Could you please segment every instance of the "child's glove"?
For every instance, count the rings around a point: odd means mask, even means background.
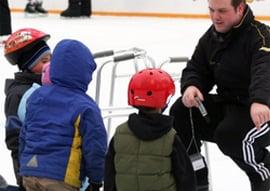
[[[102,186],[102,183],[95,183],[91,182],[89,186],[87,187],[86,191],[99,191]]]

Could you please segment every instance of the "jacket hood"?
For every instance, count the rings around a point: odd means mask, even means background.
[[[128,125],[130,129],[135,135],[137,137],[142,140],[153,140],[158,138],[170,131],[170,130],[173,126],[173,118],[169,116],[164,115],[155,113],[156,114],[150,113],[146,113],[140,112],[139,114],[135,114],[135,113],[130,115],[128,121]]]
[[[50,70],[50,76],[52,83],[57,85],[66,87],[71,88],[79,89],[85,92],[87,91],[88,85],[92,79],[92,73],[96,68],[96,64],[94,60],[93,56],[89,49],[82,43],[76,40],[65,39],[59,42],[56,46],[53,52],[51,61]]]

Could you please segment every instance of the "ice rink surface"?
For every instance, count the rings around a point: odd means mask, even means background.
[[[93,53],[105,50],[124,50],[136,47],[146,50],[148,55],[152,57],[158,65],[169,57],[190,57],[200,36],[207,30],[211,23],[209,20],[205,19],[174,19],[168,18],[164,19],[156,18],[122,17],[106,17],[94,16],[90,19],[63,19],[56,15],[49,15],[48,17],[34,18],[25,18],[22,13],[12,13],[12,25],[13,31],[22,28],[30,27],[38,29],[50,34],[51,38],[48,43],[52,49],[59,40],[66,38],[76,39],[85,43]],[[248,180],[244,173],[227,157],[222,154],[214,144],[208,144],[210,162],[212,186],[214,191],[250,191]],[[13,73],[17,71],[17,67],[9,64],[5,59],[3,55],[3,46],[0,49],[0,62],[1,66],[0,75],[1,79],[0,88],[2,90],[0,96],[1,107],[0,118],[0,152],[1,150],[0,174],[4,176],[10,184],[15,184],[15,179],[10,154],[6,147],[4,138],[5,130],[4,102],[5,98],[4,91],[5,78],[13,77]],[[120,80],[115,84],[123,86],[116,87],[117,91],[115,103],[126,106],[126,83],[128,79]],[[104,85],[102,86],[101,107],[106,106],[105,100],[108,93],[106,92],[110,79],[105,70],[103,79]],[[185,64],[181,63],[174,66],[173,71],[181,71]],[[94,97],[95,81],[90,86],[88,93]],[[127,63],[121,68],[126,72],[133,63]],[[113,123],[112,128],[126,119],[123,118]],[[98,67],[105,61],[97,60]],[[173,98],[175,99],[180,95],[178,94]]]

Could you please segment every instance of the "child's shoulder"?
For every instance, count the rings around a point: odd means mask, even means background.
[[[117,133],[121,133],[130,131],[128,127],[128,125],[127,121],[125,122],[124,122],[121,124],[117,126],[116,131]]]
[[[21,72],[16,72],[15,75],[14,79],[17,83],[28,84],[33,85],[31,84],[35,83],[41,84],[41,74],[31,73],[32,72],[27,72],[19,71]]]

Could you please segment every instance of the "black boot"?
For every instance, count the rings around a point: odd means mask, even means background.
[[[44,15],[48,14],[48,11],[43,8],[42,6],[42,2],[36,2],[35,5],[35,9],[39,14]]]
[[[80,17],[81,15],[81,4],[80,0],[69,0],[69,4],[67,9],[62,12],[61,12],[60,16],[65,17]]]
[[[36,8],[35,9],[35,4],[33,3],[29,3],[31,2],[27,3],[25,8],[24,11],[27,17],[28,16],[34,16],[35,15],[36,17],[37,13]]]
[[[91,0],[81,0],[81,16],[91,17],[92,11],[91,4]]]

